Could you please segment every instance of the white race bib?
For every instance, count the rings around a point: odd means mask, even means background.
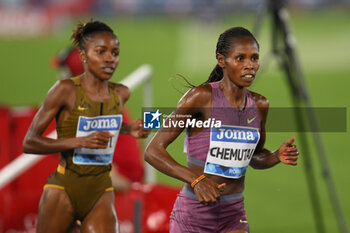
[[[107,131],[114,135],[114,136],[110,138],[110,141],[105,149],[76,148],[74,151],[73,160],[73,164],[90,165],[103,165],[110,164],[112,161],[116,143],[120,130],[122,123],[122,115],[120,114],[118,115],[106,115],[94,117],[90,117],[80,116],[79,119],[76,135],[76,137],[82,137],[87,136],[97,131]]]
[[[212,174],[229,178],[239,178],[245,175],[247,168],[255,150],[257,144],[260,138],[259,130],[257,128],[253,128],[238,126],[224,126],[224,125],[219,128],[212,128],[211,131],[210,145],[204,170],[205,173]]]

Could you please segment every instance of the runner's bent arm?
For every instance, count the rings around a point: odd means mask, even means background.
[[[166,149],[178,136],[184,129],[177,127],[172,127],[167,129],[161,128],[155,135],[147,147],[145,153],[145,160],[157,169],[163,173],[187,183],[191,184],[199,175],[201,175],[187,167],[180,164],[173,159],[167,151]],[[196,114],[198,110],[202,109],[210,103],[211,106],[211,90],[204,90],[209,88],[207,87],[200,86],[192,89],[184,95],[184,96],[179,102],[176,109],[174,111],[171,116],[183,116],[190,115],[192,116]],[[196,194],[201,202],[215,202],[219,196],[218,185],[209,179],[204,179],[196,185],[194,190]],[[176,120],[185,120],[185,117],[176,117]]]
[[[269,104],[268,100],[264,97],[258,94],[254,93],[255,98],[257,107],[258,107],[261,118],[261,123],[260,140],[250,163],[250,167],[251,166],[256,169],[266,169],[272,167],[280,162],[286,164],[295,165],[297,164],[296,160],[297,160],[299,154],[295,145],[292,145],[294,141],[294,137],[283,143],[278,149],[274,151],[270,151],[264,147],[265,142],[266,138],[266,130],[265,126],[268,112]]]
[[[23,143],[23,152],[28,153],[43,154],[60,152],[63,151],[81,147],[96,148],[105,148],[109,141],[110,134],[105,132],[96,132],[85,137],[58,139],[52,139],[42,136],[42,135],[52,120],[56,117],[56,122],[60,121],[59,117],[64,112],[66,113],[71,111],[75,102],[75,88],[73,82],[70,80],[61,80],[56,83],[49,91],[42,105],[35,116],[25,137]]]
[[[199,176],[187,167],[183,166],[175,161],[169,154],[166,149],[180,134],[184,130],[177,126],[176,128],[172,127],[167,129],[161,128],[152,139],[146,149],[145,154],[145,160],[157,169],[162,172],[170,176],[180,180],[189,184]],[[195,104],[198,99],[195,90],[191,89],[190,91],[186,93],[182,99],[178,103],[176,108],[171,115],[167,118],[166,123],[171,119],[176,119],[171,116],[181,115],[183,116],[188,115],[193,115],[193,112],[191,112],[194,108]],[[176,118],[177,121],[185,120],[184,116],[179,118]]]

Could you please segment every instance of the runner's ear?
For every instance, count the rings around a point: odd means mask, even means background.
[[[87,58],[86,54],[84,50],[79,50],[79,55],[80,59],[84,64],[86,62]]]
[[[217,53],[216,58],[217,58],[218,64],[221,68],[225,68],[225,59],[224,55]]]

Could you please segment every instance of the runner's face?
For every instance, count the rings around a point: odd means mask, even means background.
[[[86,58],[87,65],[89,72],[93,74],[94,76],[104,80],[109,80],[112,76],[119,63],[119,42],[113,34],[109,32],[104,32],[102,33],[97,33],[91,36],[90,40],[86,43]]]
[[[232,40],[231,48],[228,53],[226,57],[222,56],[218,57],[219,66],[223,67],[224,79],[228,79],[232,82],[237,86],[242,87],[249,87],[255,79],[255,75],[259,68],[259,51],[257,43],[251,38],[247,37],[240,37]]]

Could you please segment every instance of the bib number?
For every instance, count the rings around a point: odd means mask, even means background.
[[[120,130],[122,123],[122,114],[118,115],[106,115],[94,117],[88,117],[80,116],[79,119],[76,135],[76,137],[82,137],[87,136],[95,132],[100,131],[107,131],[114,135],[110,140],[106,148],[104,149],[77,148],[74,150],[73,161],[74,164],[87,165],[106,165],[112,162],[114,152],[117,140]]]
[[[211,131],[210,147],[208,152],[204,170],[205,173],[212,174],[229,178],[239,178],[245,175],[247,168],[255,150],[257,144],[260,138],[259,129],[239,126],[223,126],[219,128],[212,128]]]

